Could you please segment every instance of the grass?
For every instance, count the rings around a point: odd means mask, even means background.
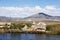
[[[46,31],[50,31],[46,33],[49,34],[59,34],[60,36],[60,22],[47,22],[46,25],[47,23]]]
[[[60,22],[44,22],[48,25],[51,25],[60,24]]]

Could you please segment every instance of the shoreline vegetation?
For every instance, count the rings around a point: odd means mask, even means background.
[[[0,33],[44,33],[49,34],[60,35],[60,22],[44,22],[47,24],[46,27],[46,31],[45,32],[33,31],[22,31],[21,28],[22,28],[26,25],[27,25],[29,29],[32,25],[32,22],[15,22],[11,23],[10,27],[7,27],[7,25],[4,25],[6,26],[1,28],[0,26]],[[36,21],[36,23],[37,23],[37,22]]]
[[[0,31],[0,33],[25,33],[36,34],[45,34],[45,32],[39,31],[22,31],[19,29],[14,29],[4,30],[4,29]]]
[[[47,25],[46,30],[46,34],[55,34],[60,35],[60,24],[54,24],[52,25]]]

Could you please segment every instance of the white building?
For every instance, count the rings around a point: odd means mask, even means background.
[[[46,29],[46,24],[42,22],[36,23],[34,21],[32,26],[31,26],[34,31],[45,31]]]
[[[22,29],[22,31],[27,31],[28,26],[26,24]]]

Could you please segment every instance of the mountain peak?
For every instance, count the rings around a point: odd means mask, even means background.
[[[51,17],[50,15],[43,13],[38,13],[38,15],[50,16]]]
[[[36,14],[35,14],[31,16],[27,17],[30,18],[44,18],[53,17],[49,15],[44,13],[38,13]]]
[[[44,13],[37,13],[40,14],[46,14]]]

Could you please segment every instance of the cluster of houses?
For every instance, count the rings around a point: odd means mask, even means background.
[[[10,27],[11,23],[12,22],[0,22],[0,27],[6,27],[4,26]]]
[[[36,24],[36,22],[33,22],[33,26],[32,24],[31,28],[28,28],[28,26],[26,24],[24,28],[21,29],[24,31],[46,31],[46,24],[42,22],[40,22]]]
[[[33,24],[29,29],[27,25],[24,26],[24,28],[22,28],[22,31],[45,31],[46,29],[46,24],[42,22],[36,23],[37,22],[33,22]],[[5,27],[6,24],[8,28],[9,26],[10,28],[11,23],[12,22],[0,22],[0,27]]]

